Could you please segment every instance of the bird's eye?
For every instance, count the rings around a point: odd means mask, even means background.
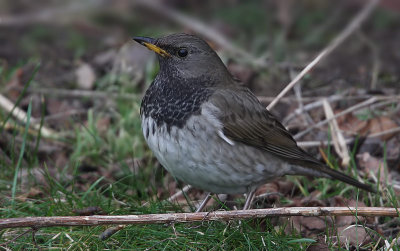
[[[180,48],[177,52],[178,56],[184,58],[182,57],[186,57],[188,54],[188,50],[185,48]]]

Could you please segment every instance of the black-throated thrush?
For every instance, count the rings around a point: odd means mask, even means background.
[[[134,37],[134,40],[158,54],[160,71],[146,92],[141,105],[142,130],[147,143],[161,164],[176,178],[195,187],[214,193],[236,194],[241,193],[251,193],[259,186],[277,177],[285,175],[301,175],[337,179],[370,192],[375,192],[373,188],[327,166],[297,146],[296,141],[278,120],[259,102],[254,94],[233,77],[213,49],[203,40],[193,35],[181,34],[173,34],[156,39],[144,37]],[[245,207],[248,207],[252,196],[248,196]]]

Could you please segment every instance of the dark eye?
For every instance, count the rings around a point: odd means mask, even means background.
[[[177,53],[179,57],[183,57],[182,58],[187,56],[188,54],[188,50],[185,48],[180,48]]]

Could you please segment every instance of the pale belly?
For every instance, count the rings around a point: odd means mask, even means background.
[[[243,144],[239,142],[229,142],[229,139],[224,139],[218,132],[220,126],[213,119],[207,120],[199,116],[191,116],[183,130],[172,126],[168,134],[166,124],[157,129],[152,118],[142,118],[142,127],[145,138],[149,146],[161,164],[176,178],[195,187],[214,193],[225,193],[229,194],[246,193],[254,189],[264,183],[277,177],[282,176],[288,173],[289,166],[280,160],[266,152]]]

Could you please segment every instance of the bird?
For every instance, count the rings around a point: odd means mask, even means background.
[[[146,142],[160,163],[173,177],[199,189],[209,192],[196,211],[201,211],[212,194],[247,194],[244,210],[249,208],[256,188],[279,177],[287,175],[298,175],[336,179],[370,192],[375,192],[374,188],[326,165],[299,147],[293,137],[277,118],[264,107],[253,93],[239,80],[232,75],[217,54],[206,41],[197,36],[183,33],[175,33],[157,38],[145,37],[132,37],[135,41],[158,54],[159,71],[154,80],[145,92],[140,109],[142,131]]]

